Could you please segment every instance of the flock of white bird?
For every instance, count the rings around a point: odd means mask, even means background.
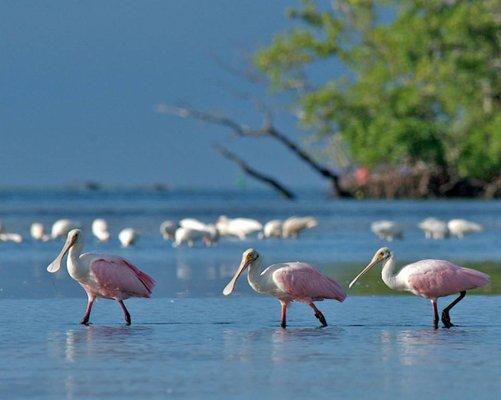
[[[232,237],[243,240],[252,235],[257,235],[259,239],[276,238],[296,238],[303,230],[315,228],[319,224],[314,217],[303,217],[293,216],[285,220],[272,220],[263,225],[258,220],[247,218],[229,218],[221,215],[214,224],[208,224],[193,218],[186,218],[179,221],[165,220],[160,226],[160,232],[164,239],[173,241],[173,246],[176,247],[185,244],[192,248],[198,241],[206,246],[210,246],[216,242],[222,237]],[[30,235],[35,240],[43,242],[66,237],[69,232],[74,229],[81,229],[81,222],[69,219],[59,219],[52,226],[50,234],[46,232],[44,225],[39,222],[34,222],[30,228]],[[93,221],[91,230],[96,239],[101,242],[107,242],[111,237],[106,220],[100,218]],[[123,247],[133,246],[137,240],[139,235],[135,229],[129,227],[119,231],[118,238]],[[0,241],[11,241],[19,243],[23,241],[22,235],[15,233],[8,233],[0,221]]]
[[[453,236],[461,239],[466,235],[483,231],[483,227],[481,224],[463,219],[453,219],[447,222],[436,218],[431,217],[425,219],[418,224],[418,226],[424,233],[427,239],[441,240]],[[371,231],[381,239],[391,241],[403,238],[403,230],[400,224],[396,222],[388,220],[379,220],[381,221],[376,221],[371,224]]]
[[[192,248],[198,241],[206,246],[210,246],[218,241],[222,237],[231,237],[243,240],[250,236],[255,235],[260,239],[277,238],[296,238],[302,231],[316,227],[319,222],[312,216],[303,217],[293,216],[285,220],[273,219],[263,224],[257,220],[249,218],[229,218],[225,216],[220,216],[215,223],[205,223],[195,218],[185,218],[179,221],[165,220],[160,226],[160,232],[164,239],[173,242],[173,246],[177,247],[185,244]],[[448,222],[431,217],[420,222],[418,226],[424,233],[427,239],[441,240],[453,236],[461,239],[466,235],[483,231],[483,226],[478,223],[462,219],[453,219]],[[78,221],[67,219],[60,219],[53,223],[50,234],[46,233],[44,225],[38,222],[32,224],[30,230],[31,237],[38,241],[47,241],[53,239],[63,238],[73,229],[80,229],[81,225]],[[381,220],[371,223],[371,231],[381,239],[389,241],[403,238],[403,229],[399,223],[388,220]],[[93,221],[91,231],[99,242],[107,242],[111,237],[106,220],[99,218]],[[129,227],[121,230],[117,236],[123,248],[133,246],[137,240],[139,235],[135,229]],[[23,241],[22,235],[6,231],[2,223],[0,221],[0,241],[10,241],[18,243]]]

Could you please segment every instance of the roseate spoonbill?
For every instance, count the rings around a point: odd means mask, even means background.
[[[168,220],[164,220],[160,226],[160,232],[164,240],[170,240],[174,239],[175,232],[179,225],[174,221]]]
[[[255,233],[260,232],[263,228],[262,224],[258,221],[253,219],[247,218],[237,218],[231,219],[221,215],[216,223],[216,227],[220,235],[225,236],[236,236],[241,240],[245,240],[248,235]]]
[[[73,229],[78,229],[82,228],[80,222],[71,220],[69,219],[60,219],[55,222],[52,226],[51,235],[52,239],[56,239],[62,237],[66,237],[69,231]]]
[[[101,242],[107,242],[110,238],[110,234],[108,230],[108,225],[106,221],[106,220],[99,218],[93,221],[91,229],[94,236]]]
[[[244,252],[239,267],[230,281],[222,291],[225,296],[230,295],[234,289],[238,278],[248,267],[248,281],[253,290],[258,293],[275,297],[281,302],[281,320],[280,324],[282,328],[286,328],[286,310],[289,303],[295,301],[306,303],[313,309],[315,316],[320,322],[322,326],[327,326],[326,319],[319,309],[315,306],[314,301],[321,301],[325,299],[333,299],[343,302],[346,296],[342,287],[334,280],[322,274],[306,263],[298,262],[291,262],[275,264],[264,269],[259,253],[253,249],[249,249]]]
[[[472,233],[479,232],[483,231],[483,226],[477,223],[470,221],[462,219],[453,219],[448,222],[448,228],[451,234],[461,239],[466,235]]]
[[[118,237],[122,247],[129,247],[134,245],[138,238],[138,234],[136,232],[133,228],[123,228],[119,233]]]
[[[444,309],[441,316],[442,322],[447,329],[453,326],[449,316],[450,311],[465,295],[467,290],[482,287],[489,283],[490,279],[488,275],[476,270],[466,268],[455,265],[448,261],[431,259],[422,260],[405,266],[397,273],[395,258],[392,252],[388,248],[384,247],[377,251],[368,265],[352,281],[349,285],[350,289],[358,279],[376,265],[383,263],[382,274],[382,279],[389,288],[400,291],[408,291],[414,294],[431,300],[434,315],[433,326],[438,329],[439,316],[438,311],[437,298],[459,293],[459,297]]]
[[[303,230],[307,229],[311,229],[319,225],[316,219],[312,217],[301,217],[293,216],[284,221],[282,229],[284,239],[285,238],[297,238],[299,233]]]
[[[438,240],[445,239],[449,235],[449,231],[446,222],[432,217],[425,219],[418,224],[418,227],[423,230],[427,239],[433,239]]]
[[[80,284],[87,293],[88,301],[85,313],[81,321],[84,326],[88,324],[93,304],[96,298],[103,298],[116,300],[123,311],[126,325],[131,325],[131,317],[123,301],[131,297],[141,297],[150,298],[155,282],[150,276],[143,272],[123,258],[116,256],[88,253],[80,254],[83,248],[83,241],[80,229],[74,229],[69,232],[65,243],[60,253],[48,267],[47,272],[54,273],[58,271],[65,255],[69,252],[67,263],[67,269],[70,276]]]
[[[282,237],[282,229],[283,221],[276,219],[268,221],[265,225],[264,224],[263,231],[257,236],[261,239],[265,239],[274,237],[278,238]]]
[[[45,229],[43,224],[38,222],[33,222],[30,228],[30,234],[33,239],[38,241],[42,241],[44,242],[49,240],[50,236],[45,233]]]
[[[175,240],[172,247],[177,247],[184,243],[187,243],[189,247],[193,247],[196,241],[202,240],[206,246],[212,245],[213,241],[211,233],[205,230],[192,229],[188,228],[181,227],[176,230],[175,235]]]
[[[400,239],[403,237],[402,230],[399,224],[393,221],[385,220],[379,220],[381,221],[376,221],[371,224],[371,231],[375,234],[381,239],[385,240],[392,241],[396,238]]]

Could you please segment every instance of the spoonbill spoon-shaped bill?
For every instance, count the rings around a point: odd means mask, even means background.
[[[66,237],[69,232],[73,229],[80,229],[81,227],[80,222],[68,219],[59,219],[52,225],[51,234],[51,238],[56,239],[62,237]]]
[[[105,242],[109,240],[110,238],[110,234],[108,230],[108,225],[106,220],[99,218],[93,221],[91,229],[94,236],[101,242]]]
[[[311,229],[318,226],[318,221],[313,217],[301,217],[293,216],[284,221],[282,228],[283,236],[285,238],[296,238],[300,232],[307,229]]]
[[[443,297],[459,293],[459,297],[443,310],[441,318],[445,327],[449,328],[453,325],[450,319],[449,311],[465,296],[467,290],[483,287],[490,282],[490,278],[487,274],[471,269],[458,266],[448,261],[432,259],[422,260],[405,266],[397,272],[395,257],[388,248],[384,247],[377,251],[370,262],[352,281],[349,286],[351,288],[357,280],[375,266],[381,264],[383,265],[381,275],[384,282],[389,288],[400,291],[407,291],[424,298],[431,300],[434,314],[433,326],[437,329],[439,320],[437,301],[438,297]]]
[[[241,240],[245,240],[247,236],[261,231],[263,228],[262,224],[258,221],[254,219],[246,218],[237,218],[231,219],[223,215],[224,216],[220,216],[216,223],[216,227],[220,235],[225,236],[236,236]]]
[[[433,239],[438,240],[445,239],[449,235],[449,231],[446,222],[432,217],[425,219],[418,224],[418,227],[424,232],[427,239]]]
[[[233,291],[238,279],[244,271],[248,268],[248,281],[253,290],[258,293],[275,297],[281,302],[281,327],[286,328],[286,311],[289,303],[295,301],[306,303],[313,309],[315,316],[323,326],[327,326],[326,319],[319,309],[315,306],[314,302],[326,299],[333,299],[343,302],[346,296],[345,291],[336,281],[322,274],[308,264],[299,262],[291,262],[276,264],[267,267],[263,267],[259,253],[253,249],[248,249],[243,253],[240,265],[232,278],[223,290],[223,294],[228,297]]]
[[[45,233],[45,229],[43,224],[38,222],[35,222],[31,224],[30,229],[30,234],[33,239],[38,241],[42,241],[44,242],[49,240],[50,236]]]
[[[264,224],[263,231],[259,234],[259,238],[263,239],[264,238],[271,238],[273,237],[278,238],[282,237],[282,229],[283,221],[276,219],[268,221],[265,225]]]
[[[132,228],[124,228],[119,232],[119,236],[118,237],[122,247],[129,247],[134,245],[137,240],[138,236],[137,232]]]
[[[401,239],[403,235],[402,230],[399,224],[393,221],[385,220],[379,220],[381,221],[376,221],[371,224],[371,231],[375,234],[381,239],[389,241],[393,241],[396,238]]]
[[[465,235],[469,234],[483,231],[483,227],[481,224],[463,219],[454,219],[449,221],[447,225],[451,235],[455,236],[462,239]]]
[[[67,260],[67,268],[69,275],[81,285],[87,294],[88,300],[87,307],[81,323],[87,325],[89,320],[94,301],[98,298],[114,299],[118,302],[124,314],[125,324],[130,325],[131,317],[124,303],[125,299],[132,297],[141,297],[150,298],[155,282],[152,278],[125,259],[117,256],[89,253],[81,254],[83,247],[83,239],[80,229],[75,229],[69,232],[65,243],[60,253],[48,267],[47,272],[54,273],[60,269],[63,258],[69,253]]]
[[[161,223],[160,228],[160,232],[164,240],[172,240],[174,237],[176,229],[179,227],[178,223],[174,221],[170,220],[166,220]]]

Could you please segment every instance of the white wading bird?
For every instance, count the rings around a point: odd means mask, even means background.
[[[164,220],[160,226],[160,232],[164,240],[170,240],[174,239],[175,232],[176,230],[179,226],[175,221],[169,220]]]
[[[4,225],[0,222],[0,242],[6,242],[11,241],[16,243],[20,243],[23,241],[23,237],[19,234],[6,232]]]
[[[423,230],[427,239],[432,239],[439,240],[444,239],[449,236],[449,231],[446,222],[432,217],[425,219],[418,224],[418,227]]]
[[[172,247],[177,247],[183,244],[183,243],[187,243],[189,247],[193,247],[196,241],[201,241],[207,246],[212,245],[216,239],[213,237],[213,233],[206,230],[201,230],[181,227],[176,230],[175,235],[175,239]]]
[[[293,216],[284,221],[282,228],[283,238],[296,238],[301,231],[307,229],[311,229],[319,225],[316,219],[312,217],[299,217]]]
[[[225,216],[220,216],[216,223],[216,227],[218,231],[221,236],[236,236],[241,240],[245,240],[247,236],[256,233],[260,232],[263,228],[262,224],[258,221],[253,219],[247,218],[238,218],[230,219]]]
[[[396,238],[401,239],[403,235],[402,234],[402,230],[399,224],[395,222],[387,220],[379,220],[381,221],[376,221],[371,224],[371,231],[375,234],[381,239],[385,240],[392,241]]]
[[[315,306],[314,301],[321,301],[325,299],[333,299],[343,302],[346,296],[343,288],[334,280],[322,274],[306,263],[298,262],[291,262],[276,264],[264,268],[259,253],[253,249],[248,249],[243,253],[240,265],[233,277],[223,290],[225,296],[230,295],[234,289],[238,278],[248,267],[248,281],[253,290],[258,293],[275,297],[281,302],[281,320],[280,324],[282,328],[286,328],[286,309],[290,302],[297,301],[307,304],[313,309],[315,316],[320,322],[322,326],[327,326],[326,319],[319,309]]]
[[[109,240],[110,238],[110,234],[108,230],[108,225],[106,221],[106,220],[99,218],[100,219],[95,219],[92,224],[92,232],[95,237],[101,242],[105,242]]]
[[[134,245],[138,238],[138,234],[136,232],[133,228],[125,228],[120,231],[118,237],[120,242],[123,247],[129,247],[133,245]]]
[[[50,237],[49,235],[45,233],[45,229],[43,224],[38,222],[35,222],[31,224],[30,230],[30,234],[33,239],[39,241],[44,241],[42,242],[49,241]]]
[[[462,219],[454,219],[449,221],[447,225],[451,235],[455,236],[462,239],[465,235],[469,234],[483,231],[483,226],[477,223],[470,221]]]
[[[59,219],[52,225],[51,236],[52,239],[57,239],[62,237],[66,237],[69,231],[73,229],[80,229],[81,225],[79,222],[68,219]]]
[[[261,239],[266,239],[271,238],[273,237],[278,238],[282,237],[282,229],[283,221],[276,219],[275,220],[271,220],[266,223],[263,228],[263,231],[259,233],[258,237]]]

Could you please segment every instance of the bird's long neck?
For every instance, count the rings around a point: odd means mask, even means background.
[[[261,257],[260,257],[250,264],[248,268],[248,281],[250,285],[255,291],[260,292],[265,286],[265,282],[266,278],[261,274],[263,270],[262,262],[261,261]]]
[[[392,254],[389,259],[385,262],[381,273],[382,279],[389,288],[399,290],[398,277],[398,272],[396,266],[396,260]]]
[[[82,277],[83,273],[81,264],[79,261],[79,257],[82,251],[83,247],[83,243],[78,239],[70,249],[68,255],[67,266],[68,272],[72,278],[77,280]]]

